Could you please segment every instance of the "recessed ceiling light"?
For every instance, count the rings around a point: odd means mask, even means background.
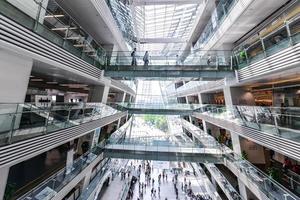
[[[35,78],[37,79],[29,79],[32,81],[43,81],[43,79],[39,78]]]
[[[56,15],[48,15],[44,16],[44,18],[48,18],[59,17],[64,17],[64,15],[60,14]]]

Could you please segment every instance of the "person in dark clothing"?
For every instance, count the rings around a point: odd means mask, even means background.
[[[136,49],[135,47],[131,54],[132,59],[131,66],[136,66],[137,65],[136,54]]]

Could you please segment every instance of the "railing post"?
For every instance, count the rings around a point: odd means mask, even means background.
[[[48,111],[48,115],[46,121],[45,120],[45,125],[44,134],[48,133],[47,132],[47,129],[49,121],[50,113],[51,115],[52,106],[53,105],[51,105]]]
[[[13,114],[11,125],[10,130],[8,141],[8,144],[11,144],[13,135],[14,126],[16,119],[16,114],[17,112]]]
[[[36,16],[35,23],[33,29],[34,32],[36,32],[38,25],[41,11],[42,7],[42,1],[40,2],[38,2],[35,0],[35,4],[36,2],[38,6],[38,11]]]
[[[260,42],[261,42],[264,55],[264,57],[267,57],[266,51],[264,43],[263,38],[260,37]]]
[[[286,20],[285,25],[287,32],[287,34],[289,38],[289,46],[293,46],[293,42],[291,33],[289,25],[289,24]]]
[[[275,115],[271,112],[272,115],[274,120],[275,130],[278,135],[280,135],[280,131],[278,127],[278,123]]]
[[[230,56],[230,70],[233,70],[233,56]],[[226,77],[225,76],[225,78],[226,78]]]
[[[68,125],[69,123],[71,110],[71,106],[69,109],[68,107],[68,114],[67,119],[65,123],[65,127],[66,129],[66,125]],[[67,123],[67,124],[66,124],[66,123]]]

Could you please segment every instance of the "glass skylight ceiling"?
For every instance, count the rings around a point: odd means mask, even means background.
[[[188,34],[193,24],[198,6],[194,4],[182,5],[170,4],[172,5],[157,5],[137,6],[135,7],[136,13],[136,17],[137,25],[140,37],[147,38],[160,38],[183,37],[187,37]]]
[[[139,38],[182,38],[187,39],[194,23],[196,17],[199,4],[189,4],[183,5],[169,4],[167,5],[151,5],[135,6],[135,13],[136,31]],[[151,50],[155,50],[166,51],[170,50],[175,51],[181,49],[184,43],[165,43],[151,44],[140,44],[140,51]]]
[[[148,5],[134,4],[134,0],[130,1],[112,0],[107,0],[108,4],[117,23],[125,38],[131,40],[132,48],[135,44],[139,51],[143,51],[158,52],[163,55],[168,54],[176,55],[182,49],[185,44],[184,40],[187,40],[192,30],[201,0],[198,4],[193,4],[189,3],[185,4],[179,3],[179,4],[168,2],[164,5],[161,3]],[[181,42],[168,43],[163,41],[160,43],[158,40],[154,43],[135,43],[142,39],[149,39],[180,38]]]

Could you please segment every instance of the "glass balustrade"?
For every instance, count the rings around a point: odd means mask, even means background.
[[[296,107],[270,107],[248,106],[236,106],[228,107],[217,105],[203,105],[201,108],[197,109],[197,112],[221,119],[236,123],[245,126],[259,130],[263,132],[294,141],[299,142],[300,138],[299,134],[300,132],[300,108]]]
[[[101,163],[97,168],[98,171],[94,178],[92,179],[90,183],[86,189],[82,191],[82,193],[77,200],[88,200],[91,195],[94,190],[95,192],[95,190],[101,181],[105,181],[103,179],[106,173],[110,171],[110,168],[112,164],[111,160],[108,160],[104,162],[102,161]]]
[[[37,187],[21,197],[21,198],[18,199],[30,199],[34,200],[45,199],[52,199],[53,197],[76,177],[88,166],[100,155],[103,153],[103,146],[99,145],[89,151],[74,161],[72,168],[70,172],[69,173],[65,167],[54,175],[47,179]],[[105,160],[105,163],[102,164],[104,170],[99,171],[101,177],[102,176],[103,176],[108,168],[104,166],[108,166],[109,160]]]
[[[98,103],[86,103],[56,104],[51,106],[45,105],[37,105],[29,103],[25,103],[23,104],[0,104],[0,145],[4,145],[41,135],[50,133],[67,128],[78,125],[110,116],[119,112],[115,109],[104,104]]]
[[[5,0],[0,0],[0,13],[39,35],[44,38],[52,42],[76,56],[82,59],[92,65],[99,67],[104,64],[105,56],[105,50],[86,32],[62,9],[58,5],[55,1],[51,1],[51,5],[47,7],[47,6],[34,0],[28,0],[32,2],[26,2],[36,6],[37,11],[38,10],[36,18],[28,15],[7,1]]]
[[[300,17],[296,17],[285,21],[283,24],[270,33],[262,37],[257,36],[249,37],[249,41],[244,42],[243,44],[235,48],[236,50],[232,51],[235,58],[237,67],[240,69],[250,64],[252,64],[267,57],[271,56],[287,48],[295,45],[299,43],[300,39],[300,32],[299,25]],[[269,24],[271,27],[274,23]],[[295,4],[295,8],[297,7]],[[251,38],[255,37],[255,39]],[[259,35],[261,34],[256,34]]]
[[[106,53],[111,56],[106,56],[106,68],[104,68],[108,70],[119,69],[143,69],[142,66],[147,67],[152,67],[148,69],[151,69],[157,65],[157,70],[164,69],[163,66],[181,67],[184,69],[198,69],[209,70],[216,69],[231,70],[232,66],[232,60],[231,55],[232,55],[231,51],[199,51],[191,53],[182,51],[174,52],[170,52],[166,53],[157,51],[148,51],[149,54],[147,58],[148,63],[144,63],[144,58],[145,52],[136,51],[134,57],[130,56],[132,52],[116,52]],[[182,60],[179,56],[186,53],[190,54],[186,59]]]
[[[205,146],[201,143],[197,143],[190,141],[186,140],[180,135],[175,136],[173,135],[156,135],[158,136],[136,137],[131,137],[131,138],[119,136],[118,138],[114,137],[108,139],[106,143],[106,150],[118,150],[141,151],[149,151],[153,152],[172,153],[198,153],[217,154],[221,154],[225,153],[224,149],[219,145],[218,145],[213,141],[206,141],[211,144],[205,144]]]
[[[234,163],[237,168],[241,170],[246,168],[250,170],[246,170],[242,171],[246,176],[251,178],[251,180],[258,186],[259,190],[263,184],[262,190],[266,194],[268,190],[273,191],[271,192],[275,193],[270,195],[271,199],[281,199],[285,200],[290,199],[297,199],[294,194],[286,189],[278,183],[273,181],[270,177],[262,172],[249,162],[245,160],[243,160],[240,156],[232,154],[232,151],[227,151],[230,153],[224,154],[224,158],[228,159],[230,162]],[[182,120],[183,126],[196,135],[206,135],[204,132],[197,127],[190,123],[185,120]],[[235,196],[237,196],[231,191],[230,187],[226,187],[228,188],[230,196],[231,194]],[[271,185],[273,184],[274,188],[273,186],[274,191],[270,190],[269,186]],[[223,108],[220,106],[215,106],[219,108],[217,109]],[[224,149],[229,149],[225,147],[224,147]],[[209,166],[211,164],[205,164]],[[215,141],[214,139],[210,141]],[[225,182],[223,184],[227,185]],[[206,106],[203,108],[206,109]],[[287,197],[286,199],[283,197]]]
[[[227,155],[229,154],[225,155],[227,162],[233,163],[234,167],[241,173],[248,178],[251,182],[255,184],[259,190],[265,194],[269,199],[276,200],[294,200],[299,199],[299,198],[282,186],[269,176],[257,168],[249,162],[246,160],[241,159],[238,155]]]
[[[232,200],[244,200],[235,189],[228,181],[220,171],[214,164],[205,164],[205,166],[217,181],[222,189],[223,189],[224,193],[228,196],[232,198]]]
[[[167,110],[180,110],[185,111],[194,110],[199,108],[203,106],[200,104],[184,104],[176,103],[166,104],[148,103],[135,103],[119,102],[121,103],[117,103],[111,104],[111,106],[118,107],[121,109],[123,108],[128,109],[146,109]]]

